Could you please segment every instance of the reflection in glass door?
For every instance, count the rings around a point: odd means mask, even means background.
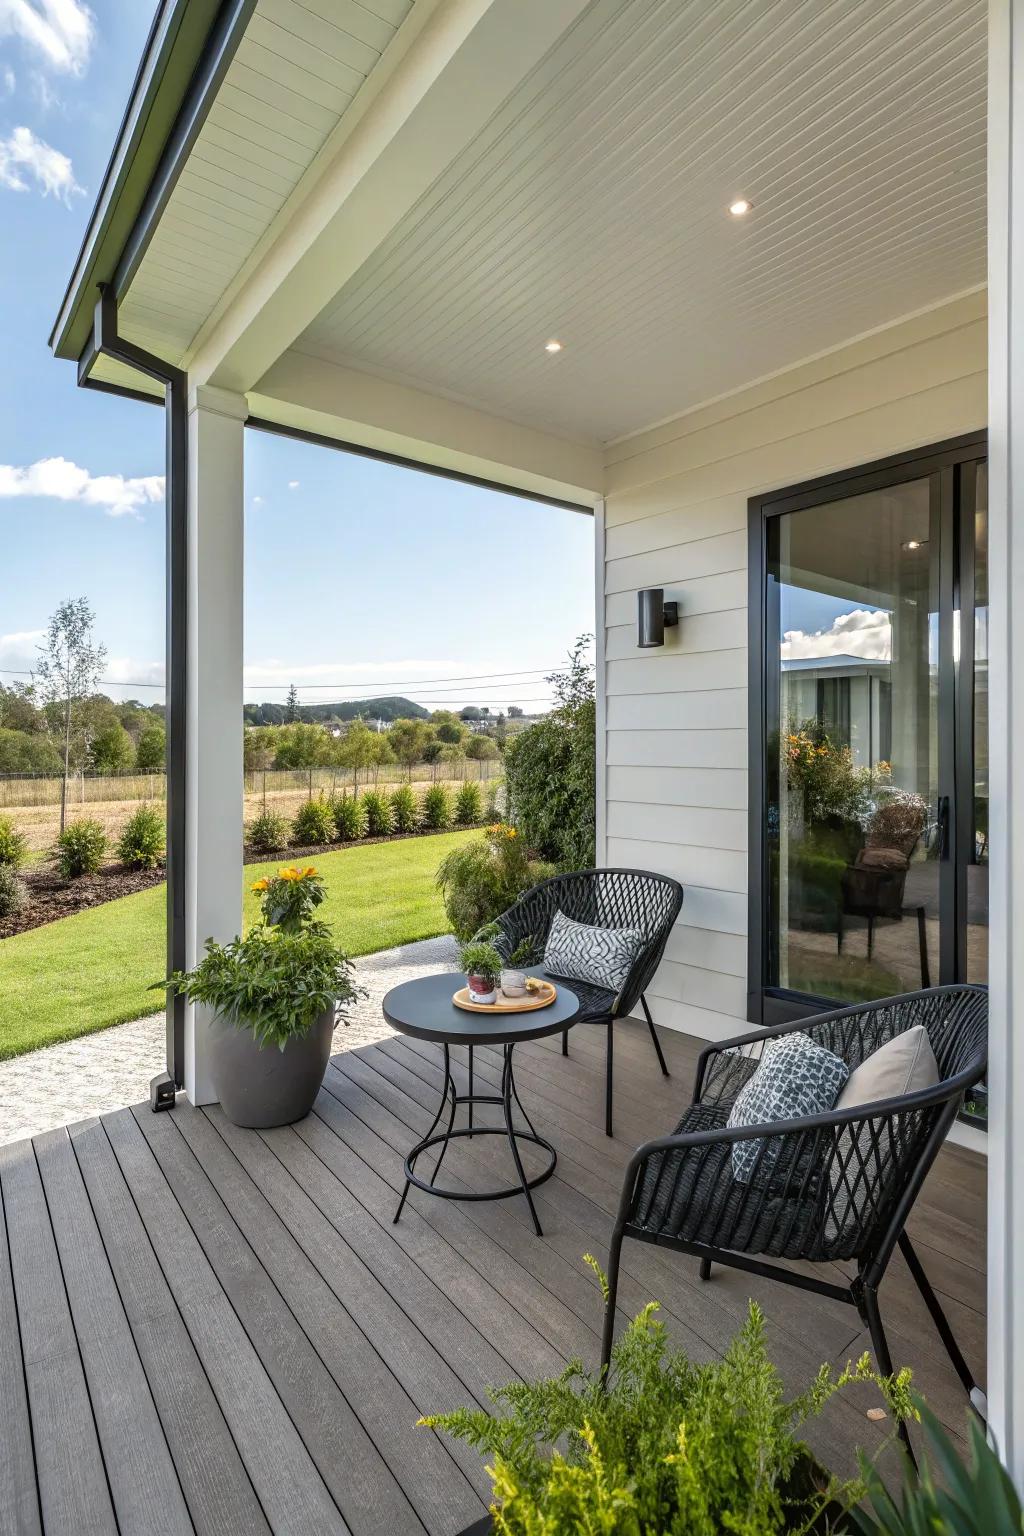
[[[753,769],[751,837],[751,1017],[767,1023],[814,1012],[829,1002],[854,1003],[947,982],[987,980],[988,852],[987,685],[987,482],[983,439],[974,438],[752,501],[752,578],[762,624],[755,631],[752,713]],[[981,1091],[967,1109],[983,1117],[986,1099]]]
[[[778,834],[771,873],[774,949],[771,984],[809,996],[855,1002],[937,983],[940,963],[940,863],[945,826],[939,776],[939,486],[937,475],[775,517],[770,525],[768,555],[769,611],[777,611],[774,740],[769,742],[770,799],[777,806]]]

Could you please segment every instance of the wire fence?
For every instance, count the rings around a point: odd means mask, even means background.
[[[367,788],[412,783],[488,781],[501,775],[502,767],[500,759],[463,759],[416,765],[410,769],[394,764],[358,771],[337,767],[245,770],[243,777],[245,794],[266,796],[303,794],[330,796]],[[160,801],[166,799],[166,778],[163,772],[71,776],[68,783],[68,806],[130,801]],[[62,778],[32,774],[0,774],[0,809],[60,805]]]

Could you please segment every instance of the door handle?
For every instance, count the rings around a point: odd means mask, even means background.
[[[943,795],[938,798],[937,811],[938,843],[938,855],[940,860],[948,860],[949,856],[950,832],[950,796]]]

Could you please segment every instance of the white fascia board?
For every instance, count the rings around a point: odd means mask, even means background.
[[[584,11],[589,0],[443,0],[352,130],[337,144],[332,161],[309,180],[307,195],[290,203],[276,239],[187,360],[190,378],[242,392],[250,391],[362,265],[461,150],[480,132],[494,112]]]
[[[279,425],[366,447],[561,500],[592,506],[601,493],[603,478],[602,452],[598,445],[564,439],[409,386],[296,352],[287,352],[248,395],[250,415]]]

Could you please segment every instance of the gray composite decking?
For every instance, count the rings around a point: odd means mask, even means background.
[[[457,1533],[483,1514],[489,1483],[477,1456],[415,1425],[420,1414],[486,1401],[486,1388],[517,1376],[555,1374],[573,1355],[597,1362],[601,1303],[583,1252],[604,1258],[623,1165],[636,1143],[671,1127],[689,1093],[699,1043],[662,1031],[673,1078],[661,1079],[645,1029],[627,1022],[617,1030],[616,1140],[603,1136],[603,1031],[575,1029],[568,1061],[551,1040],[517,1048],[517,1078],[526,1109],[559,1150],[557,1175],[534,1196],[546,1235],[535,1238],[522,1200],[457,1204],[412,1193],[399,1226],[392,1225],[405,1151],[431,1122],[441,1084],[438,1049],[397,1038],[334,1058],[314,1115],[295,1127],[261,1134],[234,1129],[216,1108],[154,1115],[142,1105],[0,1149],[0,1533],[344,1533],[375,1536]],[[625,1246],[619,1299],[624,1318],[655,1297],[672,1337],[699,1359],[721,1352],[754,1296],[766,1310],[772,1351],[790,1387],[804,1386],[823,1359],[842,1363],[867,1347],[853,1308],[720,1268],[702,1285],[695,1260],[634,1243]],[[952,1148],[944,1152],[915,1209],[910,1230],[972,1366],[984,1377],[984,1162]],[[962,1430],[965,1402],[899,1258],[881,1293],[895,1361],[907,1364],[945,1423]],[[860,1387],[830,1408],[809,1439],[832,1464],[850,1467],[854,1445],[874,1446],[886,1429],[865,1419],[874,1394]],[[443,1175],[452,1186],[501,1182],[509,1155],[498,1137],[453,1143]],[[497,1082],[497,1054],[477,1050],[477,1080]]]

